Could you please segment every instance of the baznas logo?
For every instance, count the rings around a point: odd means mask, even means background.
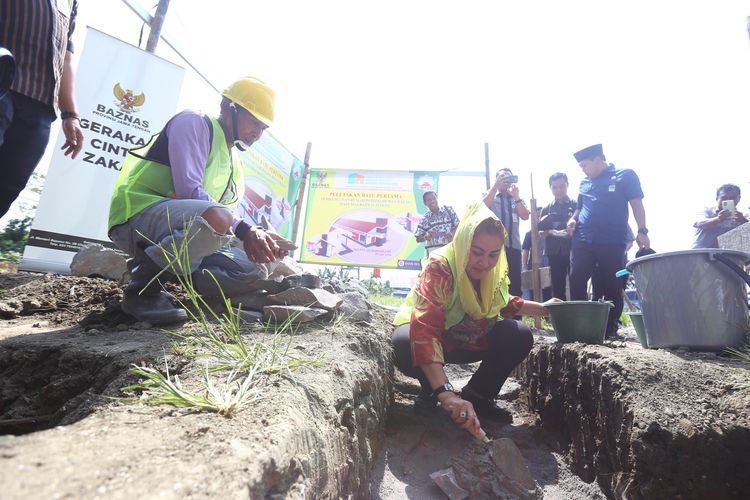
[[[135,107],[141,107],[145,102],[145,94],[134,95],[134,93],[132,89],[123,90],[118,82],[113,89],[113,93],[117,100],[117,105],[119,109],[128,113],[132,113],[138,111]]]

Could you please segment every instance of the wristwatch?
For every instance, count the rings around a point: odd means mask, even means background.
[[[649,231],[646,227],[642,227],[644,228],[639,228],[637,232],[639,234],[647,235]]]
[[[444,392],[456,392],[454,388],[450,382],[448,382],[433,390],[432,394],[435,398],[436,397]]]

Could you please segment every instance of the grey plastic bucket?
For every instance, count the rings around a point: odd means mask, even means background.
[[[746,342],[749,319],[745,282],[750,283],[750,278],[744,271],[744,264],[750,261],[750,255],[743,252],[717,249],[696,249],[692,250],[654,254],[638,258],[627,263],[627,268],[633,273],[645,324],[648,346],[652,348],[683,346],[699,350],[721,350],[727,347],[737,347]]]

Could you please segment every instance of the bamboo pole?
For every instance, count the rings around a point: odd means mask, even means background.
[[[538,231],[537,210],[536,198],[534,198],[533,179],[533,172],[530,176],[531,189],[530,208],[531,231],[530,234],[531,248],[532,268],[532,276],[533,298],[536,302],[541,302],[541,278],[539,264]],[[536,329],[541,329],[541,318],[537,316],[534,319],[534,325]]]
[[[147,52],[154,53],[160,37],[161,31],[168,8],[169,4],[169,0],[159,0],[155,15],[154,16],[150,25],[150,31],[146,49]]]
[[[310,170],[309,165],[312,143],[308,141],[304,158],[304,167],[297,195],[297,199],[295,205],[295,209],[292,233],[292,240],[296,245],[302,207],[305,191],[307,178]]]
[[[489,190],[491,185],[490,178],[490,168],[489,151],[489,147],[488,143],[484,143],[485,163],[486,190]]]

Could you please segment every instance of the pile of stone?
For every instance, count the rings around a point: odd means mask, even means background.
[[[233,307],[241,307],[241,317],[246,320],[259,320],[279,323],[290,320],[296,323],[302,323],[329,318],[336,313],[353,322],[369,322],[371,318],[371,305],[367,298],[369,292],[356,281],[346,282],[335,279],[325,284],[318,276],[306,272],[292,259],[287,257],[280,261],[262,266],[261,275],[267,278],[254,281],[250,291],[239,296],[230,297]],[[91,244],[85,246],[75,255],[71,264],[71,275],[87,277],[101,277],[115,280],[121,283],[127,282],[128,276],[125,260],[120,254],[99,244]],[[217,297],[207,301],[212,306],[220,307],[222,301]]]

